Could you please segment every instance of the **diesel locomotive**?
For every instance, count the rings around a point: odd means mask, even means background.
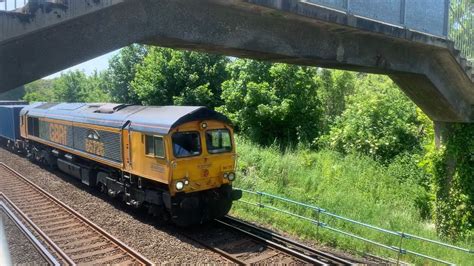
[[[127,204],[137,208],[146,208],[150,214],[157,216],[162,221],[170,221],[181,226],[196,224],[224,216],[230,209],[233,201],[241,198],[242,192],[232,188],[232,181],[236,178],[235,169],[236,154],[232,127],[228,118],[222,114],[204,107],[178,106],[146,106],[119,104],[69,103],[35,103],[30,105],[0,106],[0,138],[8,148],[17,151],[24,151],[30,159],[69,174],[88,186],[96,187],[111,197],[120,198]]]

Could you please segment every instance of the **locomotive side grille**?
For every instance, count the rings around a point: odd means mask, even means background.
[[[117,162],[122,162],[121,137],[119,133],[110,132],[101,130],[96,130],[100,138],[98,141],[103,144],[104,149],[104,153],[103,157]],[[87,152],[86,147],[86,142],[88,134],[90,131],[90,129],[81,127],[74,127],[74,148],[82,151]]]
[[[54,123],[39,120],[39,138],[56,143],[69,147],[73,147],[73,130],[72,126]]]

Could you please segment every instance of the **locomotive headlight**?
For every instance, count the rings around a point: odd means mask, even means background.
[[[228,179],[228,173],[224,173],[223,177],[224,175],[224,178]]]
[[[177,181],[175,185],[175,188],[179,191],[183,189],[185,185],[183,181]]]
[[[206,129],[208,126],[206,122],[202,122],[204,123],[201,123],[201,127],[202,129]]]
[[[230,172],[227,177],[228,180],[230,181],[234,181],[236,176],[235,173],[231,172]]]

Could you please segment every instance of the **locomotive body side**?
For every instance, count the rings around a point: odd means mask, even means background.
[[[23,138],[61,151],[100,163],[104,165],[120,169],[122,168],[121,147],[121,131],[113,128],[102,127],[90,124],[85,124],[73,123],[71,121],[37,117],[25,115],[21,117],[21,121],[25,121],[21,130]],[[105,143],[100,141],[100,145],[91,145],[99,142],[86,136],[93,132],[100,132],[102,136],[106,135],[108,138]],[[107,151],[107,156],[104,152]]]

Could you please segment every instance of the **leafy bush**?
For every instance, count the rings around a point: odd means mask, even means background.
[[[348,107],[336,121],[332,127],[329,134],[319,140],[324,144],[334,149],[347,153],[357,151],[374,157],[383,161],[389,161],[399,154],[415,150],[421,147],[421,140],[419,139],[420,123],[417,119],[416,107],[391,80],[383,76],[369,75],[357,81],[355,94],[348,97]]]
[[[231,78],[223,83],[222,98],[225,104],[218,110],[225,112],[242,132],[256,142],[266,145],[276,142],[284,146],[301,142],[309,143],[319,134],[320,116],[321,116],[320,103],[317,97],[317,85],[314,77],[316,73],[316,68],[302,67],[284,64],[269,64],[256,61],[239,59],[229,65],[228,69]]]
[[[136,67],[136,74],[131,84],[132,89],[137,96],[140,102],[147,105],[168,105],[172,104],[191,105],[203,105],[212,108],[221,105],[221,83],[227,79],[227,73],[225,69],[228,59],[223,56],[194,52],[174,50],[167,48],[150,47],[146,56],[141,64]]]
[[[134,79],[137,71],[137,67],[143,62],[148,50],[145,45],[133,44],[120,50],[121,51],[109,60],[109,67],[106,71],[104,77],[107,81],[108,89],[112,97],[112,101],[120,103],[135,104],[141,103],[138,97],[132,88],[131,83]]]
[[[325,134],[326,133],[339,115],[341,115],[346,108],[347,97],[353,93],[355,89],[355,83],[356,75],[352,72],[337,70],[321,69],[317,77],[316,77],[320,86],[318,90],[318,97],[320,100],[323,111],[322,120],[322,128]]]

